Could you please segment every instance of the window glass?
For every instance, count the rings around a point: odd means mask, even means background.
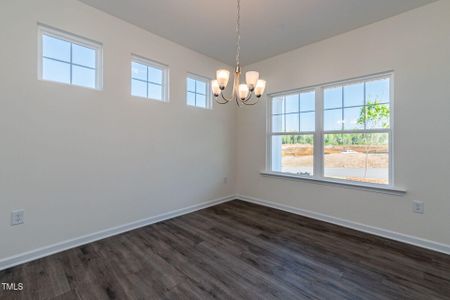
[[[86,47],[80,46],[76,44],[72,44],[72,60],[74,64],[76,64],[87,67],[91,68],[95,68],[96,64],[96,54],[95,49],[91,49]]]
[[[131,95],[134,96],[142,97],[154,100],[166,101],[167,95],[166,97],[167,84],[166,79],[167,67],[158,64],[151,61],[140,58],[133,58],[131,65]]]
[[[308,112],[306,113],[301,113],[300,116],[300,131],[303,132],[310,132],[315,131],[315,113],[313,112]]]
[[[355,83],[357,84],[353,84],[344,86],[344,107],[359,106],[365,105],[364,104],[364,83]]]
[[[336,87],[328,88],[324,89],[324,109],[338,108],[342,107],[342,87],[338,86],[340,87]]]
[[[95,70],[93,69],[82,67],[73,64],[72,69],[72,84],[85,87],[95,88]]]
[[[205,78],[205,79],[193,75],[187,77],[186,82],[186,101],[187,105],[202,108],[210,108],[211,104],[210,102],[211,100],[209,93],[210,93],[209,80]]]
[[[132,78],[135,79],[146,81],[147,81],[147,66],[140,64],[136,62],[132,62]]]
[[[328,110],[324,110],[324,130],[329,131],[331,131],[342,130],[343,126],[342,113],[342,109],[332,109]]]
[[[309,92],[303,93],[300,94],[300,111],[304,112],[307,111],[314,111],[315,109],[315,92],[313,91]]]
[[[299,114],[297,113],[293,114],[286,114],[285,119],[286,117],[286,132],[299,132]]]
[[[74,85],[91,88],[99,88],[99,73],[97,60],[101,53],[99,45],[95,45],[90,41],[80,41],[81,38],[69,35],[71,34],[57,32],[56,30],[40,27],[41,49],[40,57],[41,55],[40,66],[41,70],[40,79],[51,81]],[[92,44],[93,47],[81,45],[85,43],[87,45]]]
[[[293,95],[291,95],[285,96],[285,109],[286,113],[300,112],[299,111],[299,95],[297,94]]]
[[[389,78],[384,78],[377,80],[373,80],[366,82],[366,103],[376,103],[374,102],[383,103],[389,103],[390,99],[390,82]]]
[[[48,80],[58,82],[70,84],[70,79],[71,67],[69,63],[66,63],[50,59],[44,58],[43,59],[43,63],[42,70],[43,72],[42,77],[44,80]]]
[[[71,49],[71,43],[67,41],[43,34],[42,37],[42,53],[44,57],[51,58],[57,60],[59,60],[70,63],[71,59],[70,57]]]
[[[305,175],[309,176],[313,175],[313,155],[314,135],[278,135],[272,137],[272,170],[278,172],[282,172]]]
[[[147,83],[143,81],[132,79],[132,81],[131,92],[133,96],[144,97],[144,98],[147,97]]]
[[[324,176],[332,178],[370,183],[389,184],[389,133],[365,133],[363,134],[326,134],[324,137]]]
[[[392,167],[390,163],[391,119],[390,107],[391,103],[390,95],[391,75],[385,77],[364,79],[358,81],[346,82],[332,86],[319,86],[315,90],[303,91],[273,97],[271,105],[271,125],[269,137],[271,162],[270,167],[272,171],[290,173],[317,178],[332,178],[338,180],[354,181],[375,184],[391,184],[389,175]],[[315,138],[323,147],[314,150],[314,142]],[[316,121],[319,116],[322,121],[317,132]],[[320,107],[324,107],[322,111],[315,111],[316,103]],[[323,98],[317,96],[323,92]],[[313,174],[313,170],[317,170],[317,174]]]

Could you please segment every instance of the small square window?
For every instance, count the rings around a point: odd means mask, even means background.
[[[39,79],[97,89],[101,89],[101,80],[102,76],[101,63],[102,48],[101,44],[70,34],[40,25],[39,30],[39,55],[40,59],[39,64]]]
[[[187,105],[196,107],[209,109],[212,107],[211,100],[211,93],[209,84],[209,80],[206,78],[191,74],[189,74],[186,80],[186,101]]]
[[[131,95],[133,96],[146,98],[161,101],[168,101],[168,70],[167,66],[139,57],[133,57],[131,64]]]

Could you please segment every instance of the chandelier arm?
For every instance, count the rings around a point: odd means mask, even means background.
[[[253,92],[249,92],[248,96],[243,100],[240,100],[244,103],[247,102],[252,98],[253,94]]]
[[[245,105],[254,105],[258,103],[259,102],[259,98],[251,92],[251,94],[250,92],[246,99],[240,101]],[[256,100],[253,102],[249,100],[251,100]]]
[[[219,104],[226,104],[230,101],[222,101],[219,97],[219,96],[215,97],[214,97],[216,102]]]
[[[238,97],[235,98],[237,106],[240,107],[240,103],[238,102],[240,102]]]
[[[233,98],[231,97],[229,98],[225,97],[223,93],[221,93],[221,98],[228,103],[229,102],[233,100]]]
[[[243,102],[245,106],[246,105],[253,105],[258,104],[259,100],[258,98],[255,102]]]
[[[233,97],[229,98],[226,98],[223,94],[223,92],[220,93],[220,97],[219,99],[219,95],[218,97],[215,97],[217,103],[221,104],[225,104],[233,100]],[[222,98],[225,101],[221,101],[220,98]]]

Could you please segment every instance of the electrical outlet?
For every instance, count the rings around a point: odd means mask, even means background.
[[[412,208],[414,213],[423,214],[424,214],[424,203],[423,201],[419,201],[415,200],[417,201],[413,201],[413,206]]]
[[[18,209],[20,210],[13,210],[11,213],[11,225],[16,225],[23,224],[24,222],[24,210],[22,209]]]

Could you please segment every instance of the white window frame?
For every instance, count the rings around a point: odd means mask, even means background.
[[[211,80],[210,78],[203,76],[191,73],[187,73],[187,75],[185,81],[185,102],[188,107],[190,107],[202,109],[212,110],[213,106],[212,99],[212,93],[210,84]],[[206,85],[206,96],[205,94],[206,100],[206,107],[202,107],[195,105],[189,105],[187,100],[188,94],[188,90],[187,81],[189,78],[198,81],[203,81]],[[195,90],[195,94],[199,94],[196,92]]]
[[[395,169],[394,158],[394,94],[394,71],[389,71],[345,80],[332,82],[288,91],[270,94],[267,101],[266,132],[266,171],[261,172],[264,175],[272,175],[291,178],[308,179],[315,181],[341,184],[345,185],[365,187],[382,190],[391,191],[395,193],[405,191],[395,187],[394,171]],[[289,133],[291,132],[276,133],[272,132],[272,103],[274,98],[291,94],[308,92],[314,90],[315,92],[315,132],[309,133],[314,135],[314,148],[313,152],[314,170],[313,175],[301,175],[272,171],[272,136],[277,135],[299,135],[308,134],[307,132],[301,132]],[[389,184],[370,183],[325,177],[324,174],[324,135],[335,133],[339,134],[354,133],[389,133]],[[324,97],[324,90],[329,87],[346,85],[380,79],[389,78],[390,90],[389,109],[390,107],[390,125],[388,129],[339,130],[337,131],[324,131],[323,125],[324,111],[323,107]]]
[[[103,90],[103,47],[101,43],[90,39],[86,38],[61,30],[54,28],[50,26],[38,23],[38,79],[49,82],[83,88],[99,90]],[[96,56],[96,62],[95,69],[96,75],[94,88],[72,84],[72,78],[69,83],[60,82],[49,80],[43,79],[43,46],[42,41],[43,35],[45,35],[68,42],[74,44],[85,47],[95,50]],[[72,57],[70,63],[71,67],[76,64],[72,63]],[[54,60],[56,59],[50,58]]]
[[[165,64],[137,55],[133,54],[131,60],[130,64],[130,68],[132,68],[132,63],[134,62],[153,68],[158,69],[162,71],[162,99],[155,99],[148,96],[148,83],[160,85],[159,84],[147,81],[145,81],[147,85],[147,97],[132,95],[132,80],[134,79],[132,76],[132,72],[130,72],[130,94],[132,97],[143,98],[156,101],[163,102],[169,102],[169,66]],[[136,79],[134,80],[140,80]],[[145,82],[141,80],[140,81]]]

